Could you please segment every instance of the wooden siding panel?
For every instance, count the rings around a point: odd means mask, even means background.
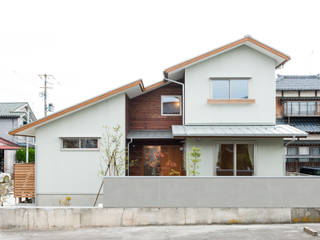
[[[182,125],[182,116],[161,116],[161,95],[177,95],[182,96],[182,86],[175,84],[169,84],[164,86],[150,92],[129,100],[128,113],[129,111],[129,130],[170,130],[172,125]]]
[[[14,197],[24,197],[31,198],[35,197],[35,168],[34,164],[28,163],[24,163],[26,164],[14,164]]]
[[[283,104],[281,102],[279,97],[277,97],[276,100],[276,118],[283,118],[283,109],[284,111],[283,107]]]

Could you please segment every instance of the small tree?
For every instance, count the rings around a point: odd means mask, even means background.
[[[124,175],[125,171],[126,149],[122,147],[123,142],[122,141],[123,135],[121,132],[121,128],[119,124],[111,128],[107,126],[103,126],[105,130],[100,141],[101,164],[100,165],[100,175],[105,176],[119,176]]]
[[[197,170],[201,167],[199,167],[199,162],[201,161],[200,156],[201,156],[200,149],[197,147],[193,147],[191,152],[188,154],[190,155],[188,163],[189,175],[192,176],[196,176],[200,174],[201,173]]]
[[[111,128],[107,126],[103,126],[105,130],[100,141],[100,146],[101,160],[99,173],[101,177],[107,176],[119,176],[124,175],[126,167],[126,149],[122,147],[123,136],[120,125],[115,126]],[[103,185],[103,178],[97,195],[95,200],[94,205],[95,206],[99,196],[101,190]]]
[[[26,148],[21,148],[16,151],[16,160],[20,162],[26,162]],[[35,149],[33,148],[29,148],[29,163],[34,163],[35,161]]]

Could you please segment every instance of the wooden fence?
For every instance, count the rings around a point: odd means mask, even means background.
[[[19,198],[23,197],[27,198],[31,198],[35,197],[35,168],[34,164],[30,163],[20,163],[18,164],[14,164],[14,197]]]

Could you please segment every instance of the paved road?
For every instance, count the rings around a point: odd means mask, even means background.
[[[62,231],[32,231],[28,232],[6,231],[0,232],[0,239],[13,240],[66,240],[81,240],[88,239],[92,240],[113,239],[119,240],[121,239],[140,240],[144,239],[151,240],[169,239],[176,240],[190,240],[219,239],[223,240],[236,239],[256,240],[265,239],[271,240],[276,239],[320,239],[320,237],[313,237],[303,232],[303,227],[308,226],[316,230],[320,230],[320,224],[287,224],[283,225],[221,225],[199,226],[163,226],[141,227],[125,227],[103,228],[82,229]]]

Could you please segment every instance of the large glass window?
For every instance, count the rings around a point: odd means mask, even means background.
[[[254,144],[218,144],[218,158],[216,166],[216,174],[219,176],[231,176],[235,175],[240,176],[252,176],[254,173]]]
[[[62,148],[65,149],[98,149],[98,138],[62,138]]]
[[[238,79],[236,80],[213,80],[212,85],[212,98],[215,99],[227,99],[225,100],[232,99],[247,99],[248,97],[248,80]]]
[[[164,115],[181,115],[181,96],[161,96],[161,105],[162,103],[161,112],[162,110],[161,114]]]

